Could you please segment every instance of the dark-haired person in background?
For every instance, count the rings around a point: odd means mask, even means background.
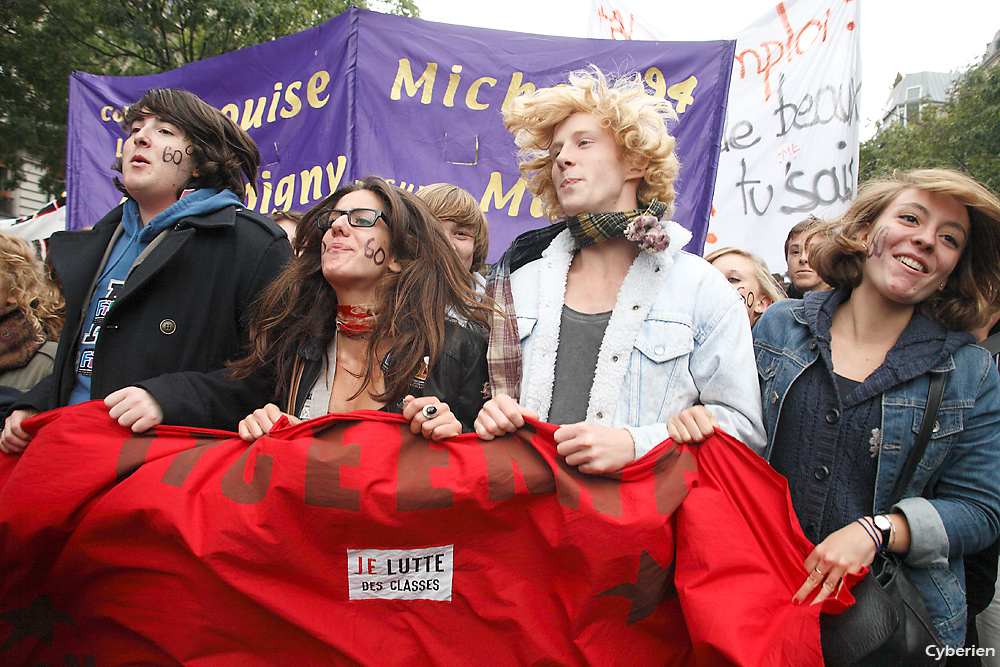
[[[38,412],[93,399],[103,399],[113,419],[139,433],[160,423],[232,428],[273,389],[265,383],[230,383],[224,363],[239,356],[248,342],[248,321],[251,305],[286,264],[292,253],[283,231],[271,221],[242,207],[246,182],[255,183],[261,155],[250,136],[229,119],[188,91],[160,89],[150,91],[127,109],[122,126],[128,134],[117,169],[122,174],[118,185],[128,198],[89,230],[57,233],[51,238],[49,256],[65,290],[67,315],[52,374],[14,405],[0,436],[0,450],[8,454],[22,451],[32,437],[21,425],[24,419]]]
[[[830,288],[809,264],[807,245],[812,230],[823,221],[813,215],[792,227],[787,235],[784,247],[789,282],[785,287],[787,295],[791,298],[800,299],[807,293],[815,291],[824,291]]]

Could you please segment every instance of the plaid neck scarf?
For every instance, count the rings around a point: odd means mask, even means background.
[[[496,302],[503,312],[503,316],[494,313],[487,353],[490,384],[486,399],[501,393],[507,394],[518,401],[523,370],[520,341],[509,275],[525,264],[538,259],[555,237],[569,227],[580,249],[623,234],[631,221],[642,215],[653,215],[660,219],[668,209],[665,204],[653,200],[644,210],[599,214],[584,214],[572,217],[544,228],[526,232],[516,239],[487,275],[487,292]]]
[[[637,209],[621,212],[597,213],[598,214],[585,213],[574,216],[567,217],[565,223],[575,239],[578,248],[585,248],[608,239],[623,235],[629,224],[636,218],[642,215],[652,215],[658,219],[668,210],[666,205],[654,199],[644,210]]]

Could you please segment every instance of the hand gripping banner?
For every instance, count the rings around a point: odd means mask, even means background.
[[[137,437],[110,420],[99,401],[41,414],[26,424],[38,434],[22,456],[0,458],[0,665],[466,665],[485,658],[492,665],[820,665],[818,607],[791,605],[792,595],[806,575],[801,562],[812,547],[797,528],[783,480],[741,444],[721,433],[698,447],[679,447],[667,441],[614,477],[588,476],[566,466],[555,453],[553,426],[541,422],[489,443],[468,434],[437,444],[411,434],[399,416],[370,411],[327,416],[291,427],[284,424],[251,446],[224,432],[163,426]]]

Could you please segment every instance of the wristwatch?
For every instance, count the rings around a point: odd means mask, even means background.
[[[873,517],[873,521],[876,527],[881,533],[882,538],[880,551],[886,551],[889,545],[893,527],[891,521],[887,515],[877,515]]]

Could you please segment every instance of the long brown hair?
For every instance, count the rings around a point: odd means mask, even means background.
[[[336,334],[337,295],[322,274],[321,259],[322,233],[314,223],[319,214],[334,207],[345,194],[361,190],[372,191],[382,202],[385,221],[390,231],[391,257],[400,263],[401,272],[386,272],[375,291],[375,327],[369,341],[364,389],[369,389],[379,363],[376,346],[391,340],[390,364],[384,375],[385,392],[371,397],[386,403],[403,397],[409,390],[409,384],[427,356],[431,368],[437,363],[444,345],[446,312],[450,311],[485,329],[493,313],[491,302],[474,293],[465,270],[451,246],[441,225],[420,198],[377,177],[372,176],[340,188],[309,211],[298,227],[301,251],[263,294],[254,311],[250,325],[251,352],[247,357],[232,364],[238,378],[274,362],[280,400],[286,400],[298,348],[311,339],[331,340]]]
[[[966,207],[971,225],[971,234],[964,251],[942,290],[937,291],[920,305],[921,310],[953,330],[967,331],[984,324],[1000,302],[1000,199],[977,181],[962,173],[945,169],[928,169],[896,174],[891,178],[869,181],[859,190],[857,198],[839,219],[811,228],[809,263],[828,285],[855,288],[861,283],[866,255],[863,237],[887,207],[905,190],[912,188],[951,197]]]

